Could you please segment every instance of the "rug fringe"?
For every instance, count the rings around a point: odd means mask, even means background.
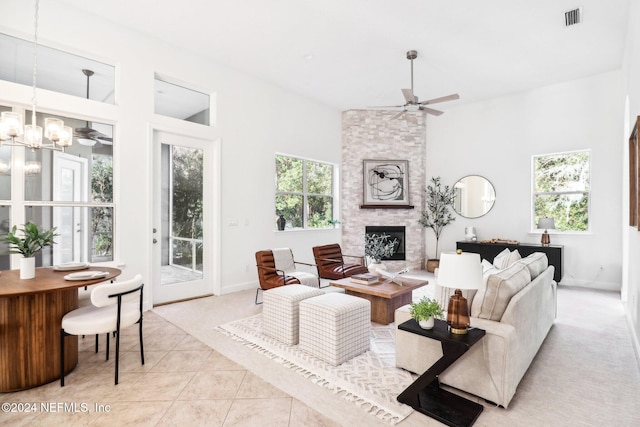
[[[304,368],[293,362],[289,361],[258,344],[236,334],[224,328],[225,324],[214,328],[219,332],[255,351],[288,368],[305,378],[310,379],[312,383],[332,391],[335,394],[348,401],[353,403],[366,412],[392,425],[396,424],[403,420],[408,415],[400,415],[372,403],[366,399],[351,391],[334,384],[316,373]]]

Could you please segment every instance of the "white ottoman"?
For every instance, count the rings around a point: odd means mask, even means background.
[[[299,302],[307,298],[323,295],[323,293],[320,289],[298,284],[282,286],[265,291],[263,295],[263,334],[269,336],[289,345],[294,345],[298,343],[299,327]]]
[[[300,301],[299,305],[300,315],[300,334],[299,345],[300,349],[333,365],[338,365],[368,350],[370,345],[371,310],[369,301],[362,298],[340,293],[330,293],[318,296]]]

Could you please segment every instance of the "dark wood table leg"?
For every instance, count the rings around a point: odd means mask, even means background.
[[[482,405],[440,388],[438,376],[467,351],[467,347],[459,343],[441,341],[443,356],[439,360],[396,398],[399,402],[409,405],[418,411],[452,427],[469,427],[477,420],[483,409]]]

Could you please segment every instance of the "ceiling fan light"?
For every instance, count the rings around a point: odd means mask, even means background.
[[[80,145],[87,146],[94,146],[96,143],[96,141],[92,139],[84,138],[77,138],[77,140]]]

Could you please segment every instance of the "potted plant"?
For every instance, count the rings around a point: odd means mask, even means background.
[[[433,273],[439,264],[438,251],[439,239],[444,227],[455,220],[448,208],[455,202],[455,189],[446,185],[442,187],[440,177],[431,177],[432,184],[428,185],[426,192],[426,210],[422,212],[419,223],[426,228],[430,228],[434,231],[436,239],[435,254],[435,258],[427,260],[426,270]]]
[[[395,238],[391,240],[391,236],[383,233],[384,234],[365,234],[365,254],[370,260],[369,269],[371,274],[378,274],[376,269],[383,268],[381,262],[382,258],[387,258],[391,256],[395,253],[395,249],[398,242]]]
[[[18,254],[22,255],[20,262],[20,279],[30,279],[35,277],[35,255],[45,247],[55,244],[54,237],[59,235],[55,233],[56,227],[49,230],[40,230],[37,225],[32,222],[27,222],[22,228],[18,230],[15,225],[7,233],[2,240],[9,245],[9,254]],[[18,235],[17,231],[21,232],[21,236]]]
[[[435,318],[439,319],[443,317],[443,310],[439,303],[434,299],[423,297],[419,302],[410,304],[410,316],[415,319],[423,329],[433,329],[435,322]]]

